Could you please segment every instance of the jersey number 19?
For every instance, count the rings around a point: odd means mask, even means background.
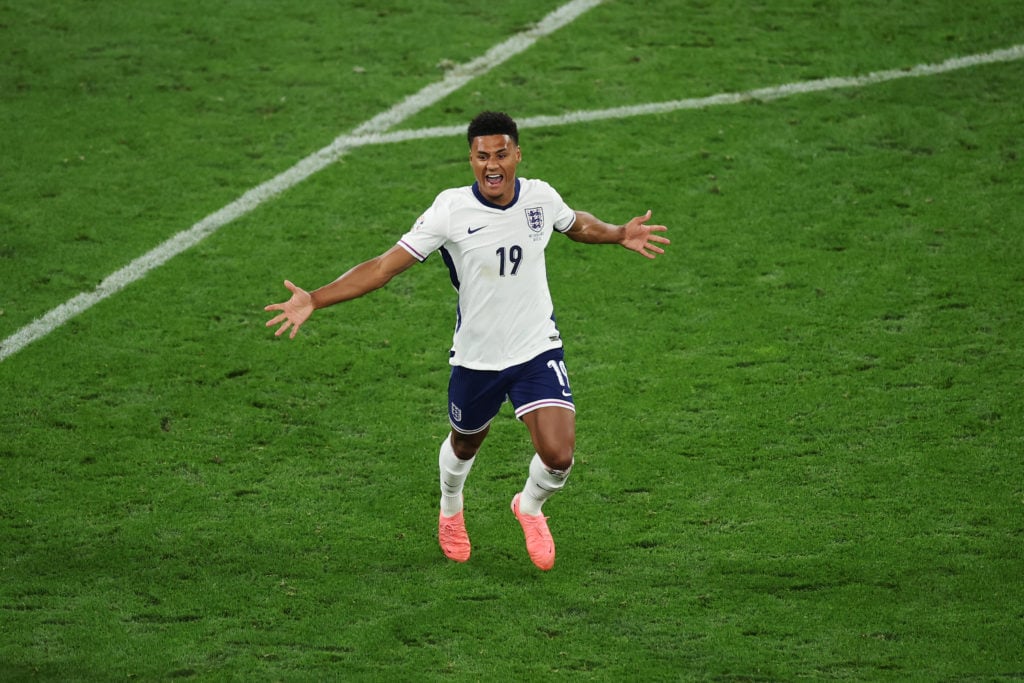
[[[506,276],[506,270],[509,264],[511,265],[508,275],[512,276],[516,275],[522,260],[522,248],[518,245],[512,245],[507,251],[507,256],[505,247],[500,247],[495,251],[499,258],[499,275],[502,277]]]

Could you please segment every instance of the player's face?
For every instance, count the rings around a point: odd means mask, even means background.
[[[515,195],[515,187],[516,169],[521,160],[521,152],[519,146],[507,135],[491,135],[474,137],[470,151],[470,161],[481,193],[488,201],[501,206],[511,203]]]

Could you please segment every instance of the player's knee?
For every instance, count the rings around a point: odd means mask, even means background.
[[[451,442],[453,451],[459,460],[467,460],[473,458],[478,453],[488,430],[475,434],[463,434],[453,431]]]
[[[554,470],[567,470],[572,466],[575,446],[574,440],[566,440],[562,442],[542,444],[537,452],[544,464],[548,467]]]
[[[479,446],[472,447],[468,446],[458,447],[460,446],[453,446],[453,450],[457,458],[461,460],[468,460],[473,458],[479,450]]]

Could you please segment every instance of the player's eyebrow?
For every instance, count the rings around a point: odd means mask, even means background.
[[[478,149],[475,153],[479,156],[489,156],[492,154],[499,154],[503,152],[509,152],[510,150],[509,146],[505,146],[495,150],[491,152],[484,149]]]

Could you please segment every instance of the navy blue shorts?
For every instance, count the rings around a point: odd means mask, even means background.
[[[499,371],[479,371],[453,365],[449,385],[449,419],[454,430],[463,434],[475,434],[485,429],[497,415],[505,399],[511,400],[517,418],[540,408],[554,406],[575,410],[562,347],[547,351],[524,363]]]

